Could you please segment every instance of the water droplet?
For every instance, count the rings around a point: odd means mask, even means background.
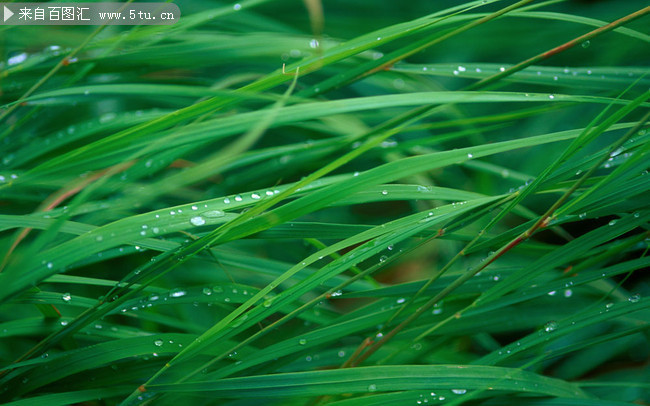
[[[611,220],[608,224],[610,226],[612,226],[616,224],[617,222],[617,220],[613,219],[615,220]]]
[[[208,296],[212,294],[213,293],[211,288],[207,287],[206,287],[202,289],[202,292],[203,294]]]
[[[614,305],[614,303],[610,302],[611,303],[607,303],[605,307],[607,308],[605,309],[609,309],[613,307]]]
[[[546,332],[550,332],[555,331],[558,327],[558,323],[554,321],[549,321],[544,327],[544,331]]]
[[[27,59],[28,54],[23,52],[18,54],[11,57],[7,60],[7,65],[9,66],[16,65],[23,62]]]
[[[551,93],[548,97],[550,98],[548,99],[553,99],[556,97],[552,94]]]
[[[388,191],[386,190],[382,190],[381,193],[383,195],[387,195],[388,193]]]
[[[590,41],[588,40],[583,42],[582,42],[581,46],[583,47],[581,48],[588,48],[590,45]]]
[[[637,293],[638,294],[634,294],[628,298],[628,301],[632,303],[636,303],[640,301],[641,299],[641,295]]]
[[[466,70],[467,69],[463,66],[458,66],[457,70],[460,72],[465,72]]]
[[[52,262],[48,262],[46,265],[48,269],[52,269],[53,268],[53,264]]]
[[[381,263],[385,262],[388,258],[388,257],[384,255],[382,256],[381,256],[379,260]]]
[[[163,344],[163,340],[159,339],[158,339],[154,341],[154,345],[158,347],[161,347]]]
[[[65,302],[70,302],[71,298],[71,294],[69,293],[64,293],[62,296],[62,300]]]
[[[468,152],[467,156],[469,159],[473,158],[473,154],[469,153]]]
[[[220,210],[211,210],[213,211],[209,211],[202,213],[202,216],[210,218],[216,218],[225,216],[225,212],[224,212]]]
[[[101,242],[103,240],[103,236],[100,235],[95,238],[95,239],[97,242]]]
[[[572,296],[572,292],[573,293],[571,289],[566,289],[564,292],[564,297],[568,298]]]
[[[468,391],[465,389],[452,389],[452,392],[455,394],[461,395],[466,393]]]
[[[442,313],[443,309],[442,308],[442,304],[440,303],[436,303],[433,307],[432,313],[433,315],[437,315],[441,313]]]
[[[199,216],[195,216],[190,219],[190,223],[195,226],[201,226],[205,224],[206,223],[205,219]]]
[[[375,392],[377,389],[376,385],[374,384],[370,384],[368,387],[368,392]]]
[[[505,70],[505,66],[504,68],[503,66],[499,68],[500,72],[504,72]]]
[[[242,4],[237,3],[233,5],[233,9],[236,11],[240,10],[242,6],[240,5]]]
[[[171,291],[169,295],[175,298],[184,296],[187,293],[183,290],[179,289],[175,289]]]
[[[298,339],[300,340],[298,341],[300,345],[305,345],[307,344],[307,340],[303,338],[300,338],[302,339]]]
[[[396,301],[396,303],[401,304],[405,302],[407,300],[404,298],[398,298]]]
[[[235,197],[235,201],[240,202],[243,200],[242,196],[240,195],[236,195]]]
[[[337,355],[341,358],[345,356],[345,351],[341,350],[342,351],[339,351]]]
[[[556,291],[552,291],[548,292],[549,297],[550,296],[552,296],[556,295]]]
[[[309,43],[310,48],[314,49],[319,47],[319,41],[315,39],[311,39]]]
[[[251,196],[251,198],[256,199],[260,199],[261,196],[260,195],[256,193],[252,193]]]
[[[584,213],[580,213],[579,216],[580,219],[582,219],[586,218],[587,214],[585,211]]]
[[[390,252],[391,251],[394,249],[394,246],[392,245],[388,245],[387,248]]]

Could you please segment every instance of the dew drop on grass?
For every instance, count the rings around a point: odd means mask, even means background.
[[[548,99],[553,99],[556,97],[552,94],[551,93],[548,97],[550,98]]]
[[[375,392],[377,389],[376,385],[374,384],[370,384],[368,387],[368,392]]]
[[[586,218],[587,214],[588,213],[581,213],[580,215],[579,213],[579,218],[582,219]]]
[[[206,287],[202,289],[202,292],[203,294],[208,296],[212,294],[213,293],[211,288],[207,287]]]
[[[52,269],[53,268],[53,264],[52,262],[48,262],[46,265],[48,269]]]
[[[568,298],[572,296],[573,293],[571,289],[566,289],[564,292],[564,297]]]
[[[544,331],[547,332],[551,332],[555,331],[558,327],[558,323],[554,321],[549,321],[544,327]]]
[[[70,302],[71,298],[71,294],[69,293],[64,293],[61,298],[65,302]]]
[[[310,48],[315,49],[319,47],[319,41],[315,39],[311,39],[309,43]]]
[[[638,294],[634,294],[628,298],[628,301],[632,303],[636,303],[640,301],[641,299],[641,295],[637,293]]]
[[[385,256],[381,256],[379,260],[381,263],[385,262],[388,258],[388,257],[384,255]]]
[[[158,339],[154,341],[154,345],[158,347],[161,347],[163,344],[163,340],[159,339]]]
[[[179,289],[175,289],[170,292],[170,297],[174,297],[175,298],[184,296],[187,293],[183,290]]]
[[[612,220],[607,224],[610,226],[612,226],[616,224],[617,222],[617,220]]]
[[[260,195],[256,193],[252,193],[251,196],[251,198],[256,199],[260,199],[261,196]]]
[[[401,304],[405,302],[407,300],[404,298],[398,298],[396,301],[396,303]]]
[[[299,339],[299,344],[301,345],[305,345],[307,344],[307,340],[303,338]]]
[[[26,60],[28,56],[28,54],[23,52],[18,54],[11,57],[7,60],[7,65],[10,66],[19,64]]]
[[[222,217],[226,214],[223,211],[219,210],[213,210],[209,211],[202,213],[202,216],[210,218],[215,218]]]
[[[465,389],[452,389],[452,392],[455,394],[461,395],[466,393],[468,391]]]
[[[195,216],[190,219],[190,223],[195,226],[201,226],[205,224],[206,223],[205,219],[199,216]]]
[[[339,356],[337,357],[343,358],[345,355],[345,351],[341,350],[342,351],[339,351],[337,355]]]
[[[432,313],[433,315],[437,315],[441,313],[442,313],[443,309],[442,308],[442,304],[440,303],[436,303],[433,307]]]
[[[588,40],[583,42],[582,42],[581,46],[583,47],[581,48],[588,48],[590,45],[590,41]]]
[[[236,11],[240,10],[242,6],[240,5],[242,4],[237,3],[233,5],[233,9]]]
[[[467,156],[469,159],[473,158],[473,154],[469,153],[468,152]]]
[[[388,195],[388,191],[386,190],[382,190],[381,193],[383,195]]]
[[[556,291],[552,291],[548,292],[549,297],[550,296],[552,296],[556,295]]]
[[[223,201],[224,203],[225,204],[229,204],[230,202],[230,200],[227,196],[226,199],[225,197]]]
[[[235,197],[235,201],[240,202],[243,200],[242,196],[240,195],[236,195]]]

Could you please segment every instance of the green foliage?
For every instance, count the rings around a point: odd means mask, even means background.
[[[648,334],[650,319],[649,279],[650,158],[647,8],[645,2],[511,1],[432,2],[251,0],[236,4],[190,0],[179,3],[184,17],[174,26],[118,27],[0,27],[0,146],[0,249],[3,253],[0,276],[0,399],[12,405],[120,404],[323,405],[479,404],[484,405],[626,405],[650,401]]]

